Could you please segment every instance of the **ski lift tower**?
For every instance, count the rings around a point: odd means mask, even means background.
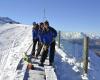
[[[43,14],[44,12],[43,21],[46,21],[47,20],[45,8],[44,9]]]

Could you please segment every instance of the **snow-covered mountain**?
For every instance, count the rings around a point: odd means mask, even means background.
[[[92,39],[100,39],[100,33],[98,32],[92,32],[85,34],[90,37]]]
[[[83,36],[87,36],[91,39],[100,39],[100,33],[92,32],[88,33],[90,32],[87,33],[79,32],[61,32],[61,37],[64,39],[81,39],[85,37]]]
[[[68,39],[80,39],[84,37],[83,33],[77,32],[61,32],[61,36],[64,40],[65,38]]]
[[[0,17],[0,24],[3,24],[8,23],[13,24],[14,23],[19,24],[19,22],[17,22],[7,17]]]

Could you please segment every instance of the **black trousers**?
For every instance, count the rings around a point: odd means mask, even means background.
[[[48,52],[48,46],[45,45],[45,49],[44,47],[43,50],[40,61],[42,63],[44,63],[46,58],[47,58]]]
[[[38,42],[38,47],[36,55],[37,58],[39,56],[43,46],[44,45],[40,42]]]
[[[36,45],[38,41],[39,40],[33,40],[33,45],[32,52],[31,52],[33,56],[35,55],[35,51]]]
[[[55,50],[55,45],[56,45],[55,41],[53,41],[50,46],[50,50],[49,57],[49,63],[53,63],[54,62]]]
[[[54,62],[55,50],[55,41],[51,43],[50,48],[49,59],[49,63],[53,63]],[[40,61],[42,63],[44,63],[46,58],[47,58],[48,52],[48,48],[50,47],[46,46],[45,50],[44,48],[43,50]]]

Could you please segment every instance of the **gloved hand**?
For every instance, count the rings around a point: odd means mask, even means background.
[[[46,44],[44,44],[43,47],[44,50],[46,50],[50,47]]]

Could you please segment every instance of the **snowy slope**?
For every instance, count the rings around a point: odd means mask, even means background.
[[[5,24],[1,26],[0,27],[0,65],[1,63],[0,68],[0,80],[14,80],[15,75],[14,77],[15,73],[16,75],[16,69],[19,62],[23,56],[22,57],[22,53],[26,51],[28,47],[32,42],[31,33],[31,27],[27,26],[29,25],[15,24]]]
[[[68,54],[63,51],[56,46],[56,52],[55,61],[56,67],[56,71],[58,78],[58,80],[81,80],[82,79],[81,76],[81,72],[79,66],[80,68],[81,63],[76,62],[76,59],[68,56]]]
[[[84,34],[76,33],[76,32],[71,32],[71,34],[70,33],[63,33],[63,34],[61,34],[61,49],[60,50],[57,49],[56,51],[60,54],[56,56],[58,56],[57,59],[59,59],[60,58],[60,61],[58,60],[55,62],[56,64],[62,64],[62,65],[59,65],[59,67],[56,68],[59,69],[60,72],[57,71],[58,73],[57,74],[59,76],[60,79],[59,80],[66,80],[69,79],[69,80],[81,80],[78,78],[81,77],[81,78],[85,78],[85,80],[99,80],[100,77],[99,74],[100,74],[100,69],[99,66],[100,66],[100,62],[99,61],[100,61],[100,57],[95,54],[94,48],[91,48],[89,49],[89,67],[88,67],[88,75],[87,76],[85,75],[85,76],[83,76],[83,63],[82,62],[83,61],[83,57],[82,56],[83,56],[83,45],[78,43],[79,40],[81,40],[82,37]],[[98,39],[97,36],[100,36],[100,35],[98,35],[99,33],[94,34],[94,33],[86,33],[87,35],[89,34],[89,37],[91,37],[91,39]],[[75,74],[78,74],[78,75],[76,75],[77,77],[73,78],[71,76],[74,76]],[[73,71],[73,74],[69,72],[71,72],[71,70],[75,70]],[[78,40],[78,41],[74,42],[75,39]],[[67,75],[65,73],[69,73]],[[69,70],[67,69],[68,66]],[[70,41],[70,38],[72,41]],[[59,63],[57,61],[59,61]],[[66,66],[66,68],[64,68]],[[61,71],[63,72],[61,73]],[[72,75],[69,74],[72,74]],[[80,76],[77,76],[80,75]],[[100,48],[99,49],[100,50]],[[60,57],[58,58],[58,57]],[[69,66],[68,65],[69,64]],[[70,68],[69,67],[70,66]],[[74,71],[76,71],[74,72]],[[75,72],[77,72],[75,73]],[[67,35],[67,36],[66,35]],[[66,37],[65,36],[66,36]],[[73,42],[74,42],[74,43]],[[91,44],[91,43],[90,44]],[[94,45],[95,46],[95,45]],[[62,61],[61,61],[62,60]],[[87,78],[87,79],[86,79]]]

